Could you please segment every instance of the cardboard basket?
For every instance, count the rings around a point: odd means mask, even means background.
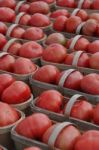
[[[62,6],[58,6],[57,4],[55,6],[56,9],[65,9],[68,10],[69,12],[73,12],[74,9],[76,9],[76,8],[62,7]],[[84,9],[84,10],[90,14],[90,13],[99,13],[99,10],[95,10],[95,9]],[[83,8],[82,9],[83,9]]]
[[[16,42],[17,43],[19,43],[23,45],[25,43],[29,42],[30,41],[26,41],[22,39],[14,38],[8,38],[8,41],[3,48],[2,52],[8,52],[8,50],[12,44]],[[38,65],[40,65],[40,57],[36,57],[38,58],[27,58],[29,59],[33,62],[37,64]],[[10,55],[14,56],[16,58],[23,57],[21,56],[14,55],[10,53]]]
[[[12,127],[14,128],[11,130],[11,136],[15,144],[16,150],[22,150],[27,147],[34,146],[40,147],[42,150],[61,150],[57,148],[52,148],[46,144],[42,142],[28,138],[25,137],[20,135],[15,131],[16,127]],[[64,120],[67,121],[62,123],[62,124],[66,124],[67,123],[72,124],[77,127],[78,127],[78,130],[79,128],[81,132],[86,131],[86,125],[88,129],[91,130],[90,127],[87,126],[87,125],[79,123],[77,124],[74,123],[77,121],[73,121],[69,122],[71,121],[67,119]],[[54,120],[53,123],[55,123]]]
[[[0,70],[0,74],[3,74],[4,73],[12,75],[16,80],[19,80],[24,82],[29,83],[29,76],[33,74],[37,71],[38,67],[36,64],[37,68],[33,73],[27,74],[21,75],[23,74],[17,74],[10,72],[2,70]]]
[[[13,23],[13,24],[5,22],[6,26],[7,24],[8,30],[6,34],[7,37],[10,38],[14,38],[10,36],[9,33],[16,27],[20,27],[26,30],[27,29],[31,27],[27,26],[26,26]],[[42,44],[42,43],[46,38],[47,37],[45,33],[44,36],[42,39],[38,40],[35,41],[37,42],[41,44]],[[21,39],[20,40],[28,41],[32,41],[33,40]],[[50,28],[51,28],[51,27],[50,26]],[[9,32],[8,33],[8,31],[9,31]]]
[[[29,77],[29,82],[32,90],[34,94],[34,97],[38,97],[43,91],[52,89],[57,90],[63,94],[65,96],[71,96],[77,94],[83,95],[84,96],[89,99],[91,103],[94,101],[98,103],[99,103],[99,95],[93,95],[86,93],[70,89],[56,85],[46,83],[38,81],[32,78],[32,76]]]
[[[90,130],[99,130],[99,126],[94,124],[91,122],[84,121],[76,118],[71,117],[68,115],[56,113],[45,109],[41,108],[37,106],[36,105],[37,99],[39,98],[35,98],[33,102],[32,100],[31,107],[31,111],[34,112],[39,113],[43,113],[47,115],[53,120],[57,121],[58,122],[63,122],[68,120],[69,121],[74,123],[79,126],[80,126],[81,131],[82,130],[87,130],[85,131]],[[64,97],[64,101],[66,101],[66,97]],[[96,104],[93,100],[93,104],[96,105]],[[89,99],[88,101],[90,101]]]
[[[99,70],[89,68],[81,67],[73,65],[62,64],[60,63],[55,63],[46,61],[41,58],[40,61],[41,59],[41,64],[42,66],[47,65],[53,65],[57,67],[59,69],[63,71],[69,69],[73,68],[79,70],[81,72],[86,73],[84,74],[94,73],[92,72],[99,74]]]

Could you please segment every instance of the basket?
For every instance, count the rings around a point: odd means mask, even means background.
[[[27,13],[23,12],[22,12],[18,13],[18,15],[16,17],[16,19],[14,23],[20,25],[24,28],[24,27],[29,28],[34,26],[30,25],[21,25],[19,22],[22,16],[23,16]],[[42,27],[38,27],[40,28],[47,34],[49,34],[49,30],[50,32],[52,25],[52,21],[48,26]]]
[[[81,67],[73,65],[61,64],[62,63],[58,64],[60,63],[55,63],[46,61],[41,58],[40,61],[41,59],[41,64],[42,66],[47,65],[53,65],[57,67],[59,69],[63,71],[68,69],[72,69],[71,68],[79,70],[81,72],[86,73],[84,74],[94,73],[92,72],[99,74],[99,70],[88,68]]]
[[[70,89],[55,85],[42,82],[38,81],[33,79],[31,75],[29,78],[29,82],[33,93],[34,93],[34,96],[35,98],[39,96],[43,91],[52,89],[57,90],[63,94],[65,96],[71,96],[77,94],[82,95],[89,99],[91,103],[92,102],[94,101],[98,103],[99,103],[99,95],[93,95],[89,94],[74,90]]]
[[[29,83],[29,76],[35,73],[36,71],[32,73],[24,75],[17,74],[6,71],[2,70],[0,70],[0,74],[3,74],[4,73],[12,75],[16,80],[18,80],[22,81],[26,83]],[[38,70],[38,65],[37,68]]]
[[[55,7],[57,9],[65,9],[69,11],[70,12],[74,12],[72,11],[76,8],[72,8],[59,6],[56,4]],[[90,14],[91,13],[99,13],[99,10],[91,9],[84,9],[86,12]],[[82,9],[83,9],[83,8],[82,7]]]
[[[26,26],[13,23],[14,24],[8,23],[5,22],[5,24],[9,27],[7,33],[6,34],[7,38],[12,38],[10,35],[12,31],[15,27],[20,27],[26,30],[27,28],[28,30],[29,26]],[[42,39],[38,40],[35,41],[39,43],[39,44],[43,44],[42,43],[46,38],[46,34],[44,34],[44,37]],[[33,40],[21,39],[20,40],[28,41],[32,41]],[[9,32],[8,33],[8,31],[9,31]]]
[[[63,32],[59,32],[62,33],[65,37],[70,38],[71,38],[77,35],[80,35],[82,33],[76,34],[78,33],[73,33]],[[91,36],[81,35],[91,41],[98,40],[99,40],[99,38],[94,36]],[[51,31],[54,32],[58,32],[52,28]]]
[[[11,136],[15,144],[15,146],[17,150],[21,150],[27,147],[34,146],[40,147],[42,150],[60,150],[58,148],[54,148],[54,149],[49,146],[46,144],[39,141],[33,140],[20,135],[17,133],[16,134],[15,128],[17,127],[13,127],[11,131]],[[81,131],[86,131],[86,124],[85,126],[81,124],[78,125],[80,126],[78,126]],[[75,125],[73,121],[69,122],[68,123],[68,119],[64,120],[67,121],[62,123],[63,124],[67,124],[65,123],[70,124],[74,124],[75,127],[76,125],[76,123]],[[90,127],[88,127],[89,129],[90,131]],[[55,138],[54,142],[56,140]],[[59,130],[58,133],[60,132]]]
[[[9,40],[5,45],[3,48],[3,51],[1,52],[8,52],[8,50],[13,43],[16,42],[23,44],[27,42],[28,42],[30,41],[21,40],[23,39],[13,38],[9,38],[11,39],[7,39]],[[38,65],[40,65],[40,57],[36,57],[38,58],[31,58],[30,60]],[[16,58],[23,57],[21,56],[14,55],[10,54]]]
[[[32,100],[31,107],[31,111],[34,112],[39,113],[43,113],[47,115],[53,120],[57,121],[58,122],[62,122],[67,121],[72,122],[79,126],[79,124],[82,131],[84,126],[84,130],[87,130],[85,131],[90,130],[99,130],[99,126],[94,124],[91,122],[89,122],[78,119],[71,117],[68,115],[64,115],[57,113],[47,110],[44,109],[37,106],[36,107],[37,98],[35,98],[33,102]],[[66,101],[66,97],[64,97],[64,101]],[[96,105],[96,104],[93,100],[93,104]],[[90,101],[89,99],[88,101]]]

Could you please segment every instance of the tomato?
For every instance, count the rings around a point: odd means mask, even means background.
[[[43,51],[43,47],[39,44],[34,41],[29,41],[31,42],[27,42],[23,44],[19,50],[19,56],[21,56],[27,58],[33,58],[40,57],[42,55]]]
[[[44,33],[43,30],[37,27],[33,27],[26,29],[26,30],[22,37],[25,39],[30,40],[37,41],[35,40],[40,40],[44,37]]]
[[[5,0],[1,0],[0,3],[0,7],[9,7],[9,8],[14,9],[16,5],[16,1],[14,0],[9,0],[11,1]],[[6,9],[7,8],[5,8],[5,9]]]
[[[81,87],[82,91],[93,95],[99,95],[99,75],[95,73],[90,73],[92,74],[89,74],[85,76],[84,77],[81,81]]]
[[[64,97],[61,95],[62,94],[57,91],[53,90],[49,90],[44,92],[38,97],[36,105],[41,108],[49,110],[55,112],[60,112],[63,102]]]
[[[8,54],[5,55],[1,57],[0,58],[0,70],[8,71],[9,72],[13,72],[13,66],[15,62],[15,58],[12,56]]]
[[[77,66],[82,67],[87,67],[88,69],[89,65],[89,57],[87,53],[82,53],[79,58],[78,61]],[[66,58],[64,63],[68,65],[72,65],[76,52],[75,54],[73,53],[69,54],[68,54]]]
[[[51,13],[50,17],[52,18],[56,18],[60,16],[64,16],[69,17],[70,16],[69,12],[65,9],[57,9],[59,10],[55,10],[55,11]]]
[[[47,115],[40,113],[34,113],[36,114],[32,114],[32,115],[27,117],[23,120],[17,125],[16,130],[17,133],[26,137],[34,139],[34,138],[36,139],[40,139],[46,130],[52,125],[52,121],[47,117]]]
[[[30,14],[38,13],[47,14],[49,13],[50,9],[48,4],[42,1],[35,1],[37,2],[33,2],[30,4],[29,11]]]
[[[12,84],[15,80],[11,75],[7,74],[0,74],[0,96],[4,90]]]
[[[77,141],[75,145],[74,150],[99,150],[99,131],[94,130],[90,130],[90,131],[85,132]]]
[[[4,22],[0,22],[0,33],[4,34],[5,35],[7,31],[8,27],[7,26]]]
[[[34,75],[33,74],[33,79],[43,82],[50,83],[55,83],[56,77],[59,72],[59,70],[57,69],[58,68],[52,65],[46,65],[38,69]]]
[[[77,90],[81,90],[80,89],[81,80],[83,79],[83,74],[78,71],[73,71],[67,78],[65,81],[63,86],[66,88]],[[64,70],[63,72],[62,72],[58,74],[57,75],[56,80],[56,84],[59,84],[59,82],[62,76],[65,72]]]
[[[77,16],[72,16],[66,21],[66,25],[65,28],[66,32],[72,33],[76,33],[75,32],[77,28],[82,22],[81,18]]]
[[[80,51],[78,50],[87,51],[89,43],[90,43],[86,38],[82,37],[80,38],[79,38],[73,48],[73,50]],[[71,44],[74,39],[75,38],[72,38],[68,40],[66,44],[66,48],[68,48],[69,49]]]
[[[78,119],[87,121],[91,121],[93,114],[93,108],[92,104],[91,104],[83,99],[78,100],[80,101],[75,102],[75,103],[72,108],[70,114],[70,116]],[[65,107],[64,111],[65,110],[67,105],[66,103]]]
[[[22,37],[25,32],[25,30],[21,27],[17,27],[13,29],[10,36],[13,37],[18,38],[22,38]]]
[[[3,93],[1,98],[3,102],[5,102],[9,104],[17,104],[27,101],[31,96],[31,92],[29,86],[25,83],[21,81],[15,81],[15,82],[11,84],[8,88],[5,89]]]
[[[68,125],[70,126],[65,127],[60,133],[57,138],[55,142],[55,147],[62,150],[73,150],[74,149],[74,145],[78,138],[79,138],[80,134],[79,130],[75,127],[72,125]],[[48,144],[48,140],[51,134],[56,127],[56,124],[54,125],[49,128],[48,129],[44,134],[42,139],[44,143]]]
[[[30,60],[29,59],[20,57],[21,58],[16,59],[16,60],[13,66],[14,73],[19,74],[29,74],[34,72],[37,68],[35,64]]]
[[[3,48],[7,42],[7,38],[3,35],[0,33],[0,50],[1,52]]]
[[[13,22],[15,18],[15,16],[16,16],[14,11],[11,9],[7,7],[0,7],[0,21],[7,22]]]
[[[23,45],[21,43],[15,42],[8,48],[7,52],[8,51],[10,54],[14,55],[18,55],[19,53],[19,48]]]
[[[46,27],[50,25],[51,23],[49,17],[43,14],[37,13],[35,13],[35,14],[31,16],[31,18],[29,22],[30,25],[36,27]]]
[[[98,103],[94,109],[93,114],[93,122],[98,125],[99,125],[99,105]]]
[[[64,31],[66,22],[67,21],[67,17],[65,16],[60,16],[58,17],[57,17],[53,24],[53,28],[57,31],[61,32]]]
[[[65,60],[66,56],[67,50],[65,47],[60,44],[56,43],[50,45],[44,50],[43,55],[44,56],[42,56],[44,60],[51,62],[57,63],[61,63]]]
[[[10,125],[16,122],[19,118],[20,117],[18,112],[12,107],[9,105],[5,103],[0,102],[0,127],[4,127],[5,126]]]

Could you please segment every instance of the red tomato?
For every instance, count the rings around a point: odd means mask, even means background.
[[[8,51],[10,54],[14,55],[18,55],[19,53],[19,48],[23,45],[21,43],[15,42],[8,48],[7,52]]]
[[[69,12],[65,9],[57,9],[59,10],[55,10],[55,11],[51,13],[50,17],[52,18],[56,18],[60,16],[64,16],[69,17],[70,16]]]
[[[61,132],[57,138],[56,142],[55,143],[55,147],[62,150],[73,150],[75,142],[76,142],[80,135],[80,133],[78,129],[71,125],[70,125],[66,127],[61,131]],[[44,143],[48,144],[48,140],[51,134],[56,126],[56,124],[54,125],[49,128],[48,129],[44,134],[42,139]]]
[[[7,74],[0,74],[0,96],[4,90],[12,84],[15,80],[11,75]]]
[[[98,0],[94,0],[93,2],[92,0],[92,8],[96,10],[96,9],[99,10],[99,1]]]
[[[99,150],[99,131],[93,130],[91,130],[86,132],[79,138],[78,138],[77,142],[76,142],[74,150]]]
[[[43,82],[50,83],[55,83],[56,77],[59,72],[59,71],[55,66],[51,65],[46,65],[38,69],[34,75],[33,74],[33,79]]]
[[[5,103],[0,102],[0,127],[4,127],[5,126],[10,125],[16,122],[19,118],[20,117],[18,112],[12,107],[9,105]]]
[[[53,24],[53,28],[57,31],[61,31],[60,32],[64,31],[66,22],[67,21],[67,17],[65,16],[59,16],[59,18],[58,16]]]
[[[40,113],[34,113],[36,114],[32,114],[32,115],[27,117],[23,120],[17,125],[16,130],[17,133],[26,137],[34,139],[35,137],[35,139],[39,138],[40,139],[47,129],[52,125],[52,121],[47,117],[47,115]]]
[[[96,40],[92,42],[88,45],[88,53],[92,53],[93,54],[97,52],[99,52],[99,40]]]
[[[29,41],[31,42],[27,42],[23,44],[19,50],[19,56],[21,56],[27,58],[33,58],[40,57],[42,55],[43,51],[43,47],[39,44],[34,41]]]
[[[3,35],[0,33],[0,50],[1,52],[3,48],[7,42],[7,38]]]
[[[11,84],[8,88],[5,89],[1,97],[1,99],[2,101],[7,103],[10,104],[18,104],[26,101],[31,97],[31,93],[30,89],[28,85],[21,81],[15,81],[15,82]]]
[[[28,13],[29,11],[30,5],[27,3],[25,3],[21,5],[19,9],[19,12],[24,12]]]
[[[72,108],[70,115],[72,117],[80,119],[80,120],[91,121],[93,113],[93,106],[88,102],[82,99],[78,100],[80,101],[75,102],[75,103]],[[65,110],[67,105],[66,103]]]
[[[93,114],[93,122],[98,125],[99,125],[99,105],[98,103],[94,109]]]
[[[10,36],[13,37],[18,38],[22,38],[22,37],[25,32],[25,30],[21,27],[17,27],[12,30],[14,31],[12,31]]]
[[[57,5],[65,7],[75,8],[76,5],[75,0],[57,0]]]
[[[96,20],[92,19],[88,19],[85,23],[83,27],[82,28],[82,33],[85,35],[89,36],[93,36],[96,31],[97,27],[98,24]]]
[[[99,95],[99,75],[95,73],[90,73],[92,74],[89,74],[85,76],[84,77],[81,81],[81,87],[82,91],[83,91],[90,94],[95,95]],[[90,86],[89,87],[89,85],[90,85]]]
[[[50,45],[44,50],[43,55],[44,56],[42,56],[44,60],[51,62],[60,63],[61,63],[65,60],[67,51],[67,49],[63,46],[57,43],[55,43]]]
[[[98,70],[99,68],[99,52],[98,52],[94,54],[90,57],[89,62],[91,68],[96,69]]]
[[[29,13],[32,14],[37,13],[48,14],[50,10],[49,6],[46,2],[40,1],[35,1],[37,2],[32,2],[30,5],[29,9]]]
[[[14,0],[1,0],[0,3],[0,7],[8,7],[12,9],[14,9],[16,5],[16,1]]]
[[[61,95],[62,94],[57,91],[53,90],[49,90],[44,92],[38,97],[36,105],[41,108],[49,110],[55,112],[60,112],[62,105],[64,97]]]
[[[13,22],[14,21],[16,14],[15,16],[15,11],[12,10],[12,9],[5,7],[1,7],[0,10],[0,21],[7,22]]]
[[[30,20],[31,20],[31,16],[27,14],[24,14],[20,19],[19,24],[27,26],[25,25],[28,25]]]
[[[15,62],[15,58],[12,56],[8,54],[3,56],[0,58],[0,70],[9,71],[7,72],[12,72],[13,70],[13,66]]]
[[[82,67],[87,67],[88,69],[89,65],[89,57],[87,53],[82,53],[79,58],[77,65],[77,66]],[[68,65],[72,65],[75,54],[73,53],[69,54],[68,54],[66,58],[64,63]]]
[[[13,69],[14,73],[19,74],[29,74],[34,72],[34,70],[35,72],[37,68],[35,64],[30,60],[29,59],[20,57],[21,58],[16,59],[15,64],[14,62]]]
[[[0,33],[5,35],[7,31],[8,28],[6,24],[2,22],[0,22]]]
[[[84,0],[81,8],[86,9],[90,9],[92,2],[93,1],[88,0]]]
[[[23,38],[29,40],[34,40],[32,41],[40,40],[44,37],[44,33],[43,30],[37,27],[30,27],[32,28],[28,28],[23,35]]]
[[[81,80],[83,79],[83,75],[78,71],[75,71],[71,73],[65,81],[64,86],[66,88],[77,90],[81,90],[80,89]],[[65,72],[60,72],[62,73],[57,74],[56,80],[56,84],[58,84],[61,77],[64,73]]]
[[[86,21],[88,19],[88,15],[86,11],[82,9],[78,11],[76,15],[77,16],[81,18],[83,20],[81,21]]]
[[[86,51],[87,51],[88,46],[89,42],[86,38],[81,37],[80,40],[79,38],[75,45],[73,49],[79,51],[79,50]],[[74,38],[72,38],[68,40],[66,44],[66,47],[69,48],[71,43],[73,39]]]
[[[95,12],[97,13],[91,13],[89,17],[91,19],[95,19],[99,24],[99,13]]]
[[[43,14],[37,13],[35,13],[35,14],[31,16],[31,18],[29,22],[30,25],[36,27],[46,27],[50,25],[51,23],[49,17]]]
[[[65,45],[67,41],[64,35],[60,33],[56,33],[58,32],[54,33],[53,33],[48,36],[45,42],[45,44],[50,45],[56,43],[63,45]]]
[[[79,24],[81,24],[82,21],[80,17],[76,16],[71,16],[66,22],[66,27],[65,25],[66,32],[72,33],[76,33],[75,32]]]

